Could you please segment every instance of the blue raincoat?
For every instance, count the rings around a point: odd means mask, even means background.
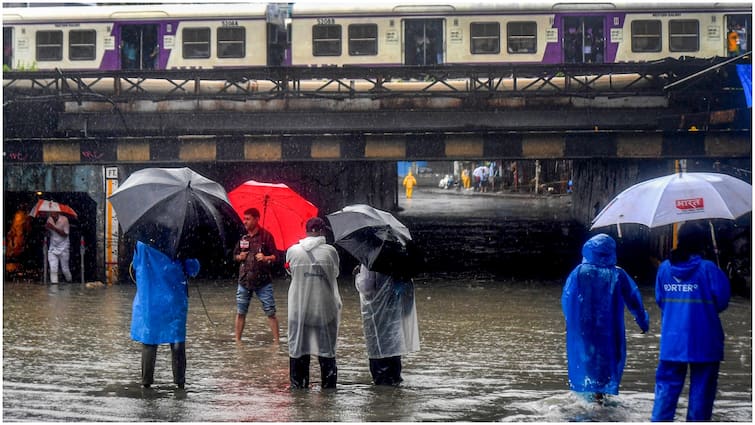
[[[133,259],[137,288],[132,310],[131,338],[148,345],[184,342],[186,338],[186,326],[188,307],[188,295],[187,276],[194,277],[199,271],[199,263],[197,259],[173,260],[161,252],[141,242],[137,242],[135,255]]]
[[[616,242],[607,234],[598,234],[585,243],[582,250],[583,260],[569,275],[563,290],[561,302],[566,324],[566,337],[569,383],[573,391],[617,395],[626,359],[624,304],[630,310],[642,331],[647,332],[649,325],[649,316],[643,305],[641,295],[634,281],[624,270],[616,266]]]
[[[686,261],[672,264],[669,260],[664,261],[659,268],[656,279],[656,301],[661,309],[661,323],[660,360],[684,362],[717,362],[723,360],[724,352],[724,333],[718,314],[727,308],[730,296],[730,286],[727,277],[715,264],[694,254]]]

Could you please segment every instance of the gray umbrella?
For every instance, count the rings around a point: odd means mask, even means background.
[[[410,277],[416,274],[422,266],[422,260],[413,243],[408,228],[399,221],[390,213],[362,204],[358,204],[345,207],[341,210],[327,215],[333,231],[335,244],[343,248],[371,270],[387,274],[403,277]]]
[[[241,234],[245,231],[243,224],[233,209],[222,186],[188,168],[146,168],[134,173],[108,198],[113,206],[122,229],[128,235],[152,246],[173,258],[202,257],[219,251],[228,255]]]

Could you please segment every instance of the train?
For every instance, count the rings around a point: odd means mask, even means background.
[[[752,3],[542,2],[413,1],[408,3],[377,0],[372,2],[339,2],[168,4],[3,8],[3,70],[151,70],[265,67],[381,67],[528,64],[603,64],[643,62],[682,57],[707,58],[743,55],[751,50]]]

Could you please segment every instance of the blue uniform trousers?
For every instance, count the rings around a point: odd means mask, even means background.
[[[665,361],[661,360],[656,371],[656,378],[654,404],[651,420],[655,422],[660,421],[673,421],[678,400],[684,385],[688,364],[690,369],[690,385],[687,421],[710,421],[717,387],[717,381],[720,362],[685,362]]]

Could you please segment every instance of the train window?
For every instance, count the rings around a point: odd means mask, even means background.
[[[54,31],[36,31],[36,61],[58,61],[62,60],[63,42],[63,32],[58,30]]]
[[[341,56],[341,38],[342,30],[341,25],[314,25],[312,28],[312,38],[313,56]]]
[[[217,58],[241,58],[245,57],[245,27],[221,27],[217,29]]]
[[[474,22],[470,24],[470,34],[471,44],[470,48],[472,54],[496,54],[500,52],[500,24],[497,22]]]
[[[377,32],[378,34],[377,25],[375,24],[355,24],[348,26],[348,45],[349,55],[354,56],[362,56],[377,55],[378,51]]]
[[[200,58],[210,58],[210,53],[211,33],[210,28],[184,28],[182,32],[182,42],[183,58],[189,59]]]
[[[507,51],[510,53],[535,53],[537,50],[537,26],[536,22],[509,22],[507,25]]]
[[[661,20],[638,20],[631,23],[632,52],[657,52],[661,50]]]
[[[699,22],[696,20],[669,20],[669,47],[670,51],[683,52],[695,51],[699,50]]]
[[[96,57],[96,30],[71,30],[69,33],[69,59],[73,61],[80,60],[94,60]]]

